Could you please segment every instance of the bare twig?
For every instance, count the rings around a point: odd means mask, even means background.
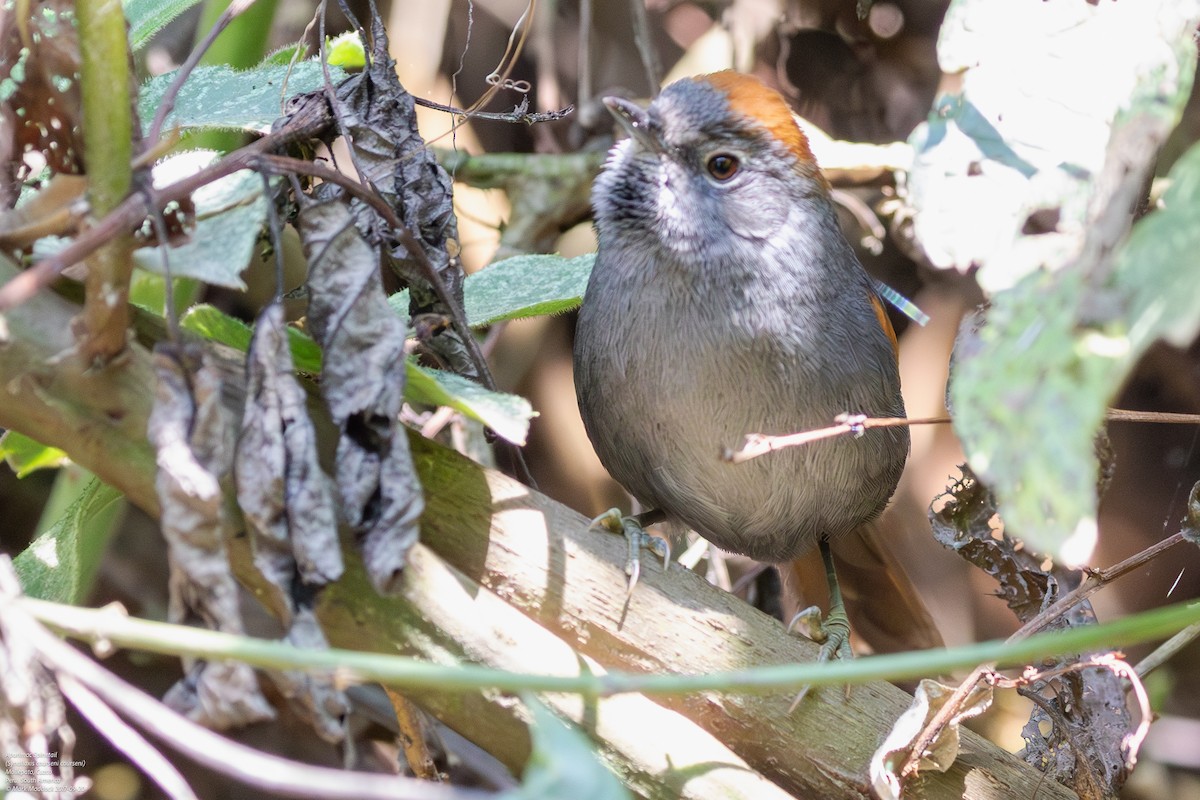
[[[425,729],[421,711],[417,708],[401,693],[389,687],[384,687],[394,711],[399,730],[398,737],[408,765],[418,779],[439,783],[442,779],[426,744]]]
[[[478,119],[504,122],[523,123],[530,125],[562,119],[573,113],[576,108],[572,105],[568,105],[560,109],[547,111],[528,111],[527,107],[520,105],[510,112],[487,112],[469,109],[462,109],[427,99],[414,96],[414,102],[418,105],[442,112],[469,119]]]
[[[634,31],[634,38],[642,63],[648,83],[648,89],[651,96],[658,95],[661,70],[657,54],[653,47],[646,8],[645,0],[629,0],[629,4]]]
[[[1138,663],[1135,668],[1138,675],[1143,678],[1151,672],[1156,669],[1200,636],[1200,622],[1186,628],[1165,642]]]
[[[57,675],[59,688],[83,718],[87,719],[96,730],[155,783],[173,800],[198,800],[196,796],[181,773],[155,748],[139,733],[113,712],[111,708],[93,692],[65,671]]]
[[[252,167],[256,159],[267,153],[297,141],[309,139],[328,128],[331,121],[328,109],[317,103],[308,103],[290,117],[288,122],[254,142],[220,159],[194,174],[154,191],[152,200],[139,193],[132,193],[96,223],[86,229],[62,250],[41,260],[0,287],[0,313],[26,301],[58,277],[66,268],[82,261],[114,237],[137,228],[151,211],[148,204],[153,202],[160,211],[165,205],[188,198],[194,191],[234,172]]]
[[[900,417],[873,418],[860,414],[844,413],[835,418],[835,424],[827,427],[783,435],[770,435],[758,433],[747,434],[740,450],[727,449],[722,455],[722,459],[731,463],[741,463],[784,448],[806,445],[816,441],[848,435],[858,437],[868,429],[922,425],[947,424],[953,421],[950,416],[942,416],[912,419]],[[1200,424],[1200,415],[1180,413],[1138,411],[1119,409],[1109,409],[1105,418],[1109,421],[1172,424]]]
[[[231,740],[195,723],[117,677],[51,634],[15,602],[0,604],[7,626],[22,632],[48,667],[75,680],[104,703],[120,712],[193,761],[259,790],[299,798],[360,798],[366,800],[481,800],[492,797],[491,793],[449,787],[397,776],[386,776],[318,767],[266,754]]]
[[[861,436],[867,429],[934,424],[946,424],[952,422],[950,417],[936,417],[912,419],[900,417],[870,418],[864,415],[847,413],[837,416],[834,426],[777,436],[755,433],[746,435],[742,448],[736,451],[726,450],[722,455],[722,459],[735,464],[742,463],[774,451],[790,447],[806,445],[816,441],[848,435]]]

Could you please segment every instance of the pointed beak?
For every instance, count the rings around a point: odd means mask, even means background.
[[[646,110],[625,99],[618,97],[611,96],[603,98],[604,104],[617,121],[639,145],[652,152],[659,153],[664,152],[664,147],[656,132],[652,130],[649,117]]]

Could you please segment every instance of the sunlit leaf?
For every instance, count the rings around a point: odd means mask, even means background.
[[[0,455],[14,471],[18,478],[22,478],[39,469],[58,468],[68,461],[68,455],[60,449],[44,445],[15,431],[9,430],[0,435]]]
[[[995,491],[1007,529],[1041,551],[1058,554],[1069,541],[1077,544],[1067,561],[1087,556],[1096,534],[1097,468],[1094,439],[1110,402],[1141,355],[1157,339],[1164,338],[1182,346],[1193,340],[1200,328],[1200,270],[1191,267],[1200,248],[1200,146],[1193,146],[1170,172],[1171,187],[1163,198],[1165,208],[1144,218],[1134,228],[1103,285],[1094,287],[1079,273],[1035,273],[994,299],[972,355],[957,364],[951,389],[956,425],[972,468]]]
[[[471,327],[482,327],[506,320],[564,313],[578,307],[582,299],[595,258],[595,253],[569,259],[554,255],[522,255],[499,261],[467,277],[464,284],[464,309],[468,323]],[[400,291],[388,300],[399,315],[408,315],[408,292]]]
[[[290,68],[285,65],[269,65],[245,71],[238,71],[226,66],[208,66],[195,69],[179,92],[174,108],[164,121],[167,128],[174,127],[266,131],[283,113],[285,101],[293,96],[313,91],[324,85],[324,77],[321,65],[314,61],[303,61]],[[138,101],[139,114],[146,125],[153,118],[167,88],[175,76],[175,71],[149,79],[143,86]],[[345,72],[330,66],[331,78],[336,84],[345,77]]]
[[[437,406],[448,406],[489,427],[500,437],[515,444],[525,444],[530,419],[536,415],[528,401],[521,396],[491,391],[470,380],[446,371],[425,368],[409,362],[407,396],[408,401]]]
[[[123,509],[122,494],[93,476],[78,494],[76,500],[53,526],[38,535],[28,547],[13,560],[25,594],[49,601],[76,604],[84,601],[111,534],[117,516]]]

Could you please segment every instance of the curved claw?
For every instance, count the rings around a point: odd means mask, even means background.
[[[630,597],[640,577],[641,569],[640,550],[645,548],[662,557],[664,572],[670,565],[670,547],[667,541],[646,532],[640,519],[636,516],[623,516],[619,509],[613,508],[594,518],[591,522],[590,528],[602,529],[611,533],[624,535],[628,544],[628,554],[625,569],[628,579],[626,598]]]
[[[818,662],[822,663],[834,660],[853,660],[853,653],[850,643],[850,628],[849,621],[843,607],[835,607],[824,619],[818,606],[812,606],[797,613],[789,623],[787,629],[789,633],[797,632],[814,642],[822,645],[818,655]],[[789,713],[795,710],[807,694],[811,687],[805,685],[798,693],[789,708]]]

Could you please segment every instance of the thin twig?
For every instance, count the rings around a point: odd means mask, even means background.
[[[648,83],[649,95],[654,96],[658,94],[661,69],[657,55],[653,47],[645,0],[629,0],[629,5],[631,12],[635,43],[639,53]]]
[[[200,44],[194,48],[186,61],[178,70],[163,95],[146,139],[153,143],[158,141],[166,118],[174,108],[179,92],[204,55],[219,35],[228,27],[232,20],[249,8],[257,0],[233,0],[223,12]]]
[[[111,708],[93,692],[65,671],[56,676],[60,690],[82,716],[115,748],[122,753],[161,789],[171,800],[197,800],[197,797],[181,773],[154,747],[138,732],[113,712]]]
[[[440,784],[442,779],[427,746],[422,714],[404,695],[389,687],[384,687],[393,708],[399,729],[398,738],[408,764],[416,778]]]
[[[756,433],[748,434],[741,448],[737,451],[727,450],[722,454],[722,459],[731,463],[738,464],[780,449],[805,445],[817,441],[846,435],[861,436],[867,429],[950,423],[952,418],[943,416],[913,419],[898,417],[873,418],[858,414],[841,414],[834,425],[828,427],[778,436]]]
[[[1143,678],[1159,667],[1187,646],[1200,637],[1200,623],[1185,628],[1165,642],[1138,663],[1135,668],[1138,675]]]
[[[20,601],[3,604],[7,624],[21,631],[51,669],[71,676],[106,703],[193,761],[261,791],[301,798],[319,798],[375,800],[481,800],[492,797],[491,793],[449,787],[397,776],[387,776],[319,767],[270,755],[235,742],[195,723],[117,677],[52,635],[25,612]]]
[[[531,112],[521,106],[516,106],[512,112],[487,112],[469,109],[462,109],[427,99],[414,96],[414,103],[438,111],[472,120],[476,119],[517,123],[524,123],[529,125],[560,120],[572,114],[575,108],[572,104],[557,110]]]
[[[137,229],[150,212],[149,201],[160,210],[170,203],[185,199],[200,188],[243,169],[251,168],[255,161],[263,155],[297,141],[308,139],[327,129],[331,121],[328,110],[315,103],[308,103],[279,128],[200,170],[167,186],[155,189],[152,201],[139,192],[130,193],[120,204],[58,252],[41,260],[0,287],[0,313],[26,301],[59,277],[64,269],[82,261],[115,236]]]
[[[923,425],[947,424],[953,421],[949,415],[914,419],[899,417],[869,417],[859,414],[844,413],[836,417],[834,425],[785,435],[770,435],[758,433],[747,434],[741,448],[735,451],[728,449],[722,453],[722,460],[737,464],[745,462],[777,450],[809,444],[816,441],[848,435],[858,437],[869,429]],[[1138,411],[1121,409],[1108,409],[1106,416],[1107,421],[1170,424],[1200,424],[1200,414]]]

